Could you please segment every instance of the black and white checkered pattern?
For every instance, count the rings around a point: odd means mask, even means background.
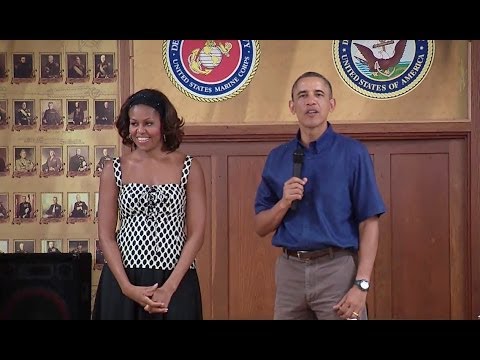
[[[116,183],[119,188],[119,194],[120,228],[117,232],[117,242],[122,255],[123,263],[126,268],[141,268],[170,270],[174,268],[179,258],[186,239],[185,226],[186,202],[186,186],[192,161],[192,156],[186,156],[183,166],[180,184],[149,185],[136,183],[122,183],[120,159],[115,157],[113,161]],[[195,269],[195,261],[189,268]]]

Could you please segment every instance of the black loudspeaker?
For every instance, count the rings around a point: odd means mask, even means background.
[[[90,253],[71,254],[63,253],[35,253],[21,254],[0,254],[0,320],[90,320],[91,308],[92,257]]]

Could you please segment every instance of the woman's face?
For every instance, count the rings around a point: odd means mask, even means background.
[[[163,144],[162,139],[160,115],[153,107],[142,104],[132,106],[129,112],[130,121],[129,132],[137,148],[147,151],[149,151]]]

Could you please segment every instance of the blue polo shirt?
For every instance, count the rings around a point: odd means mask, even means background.
[[[289,209],[273,236],[272,242],[273,246],[284,247],[295,250],[315,250],[333,246],[358,250],[359,238],[358,224],[371,216],[379,216],[385,212],[385,206],[377,186],[372,161],[367,149],[360,141],[335,133],[332,127],[329,123],[327,130],[306,148],[301,144],[298,131],[296,138],[273,149],[267,157],[260,184],[256,193],[255,210],[257,214],[272,207],[282,198],[284,183],[293,176],[293,154],[298,145],[303,147],[305,156],[301,176],[308,179],[304,189],[304,198],[298,202],[296,211]]]

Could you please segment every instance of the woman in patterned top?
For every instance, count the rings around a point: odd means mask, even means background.
[[[183,119],[178,116],[175,108],[164,94],[155,89],[143,89],[130,96],[123,105],[116,125],[124,144],[131,147],[133,151],[106,163],[100,179],[99,198],[99,221],[98,226],[100,245],[103,251],[106,263],[102,271],[96,296],[92,319],[202,319],[201,295],[195,259],[203,243],[206,218],[206,193],[204,176],[199,161],[177,150],[183,138]],[[117,231],[118,211],[120,215],[120,223]]]

